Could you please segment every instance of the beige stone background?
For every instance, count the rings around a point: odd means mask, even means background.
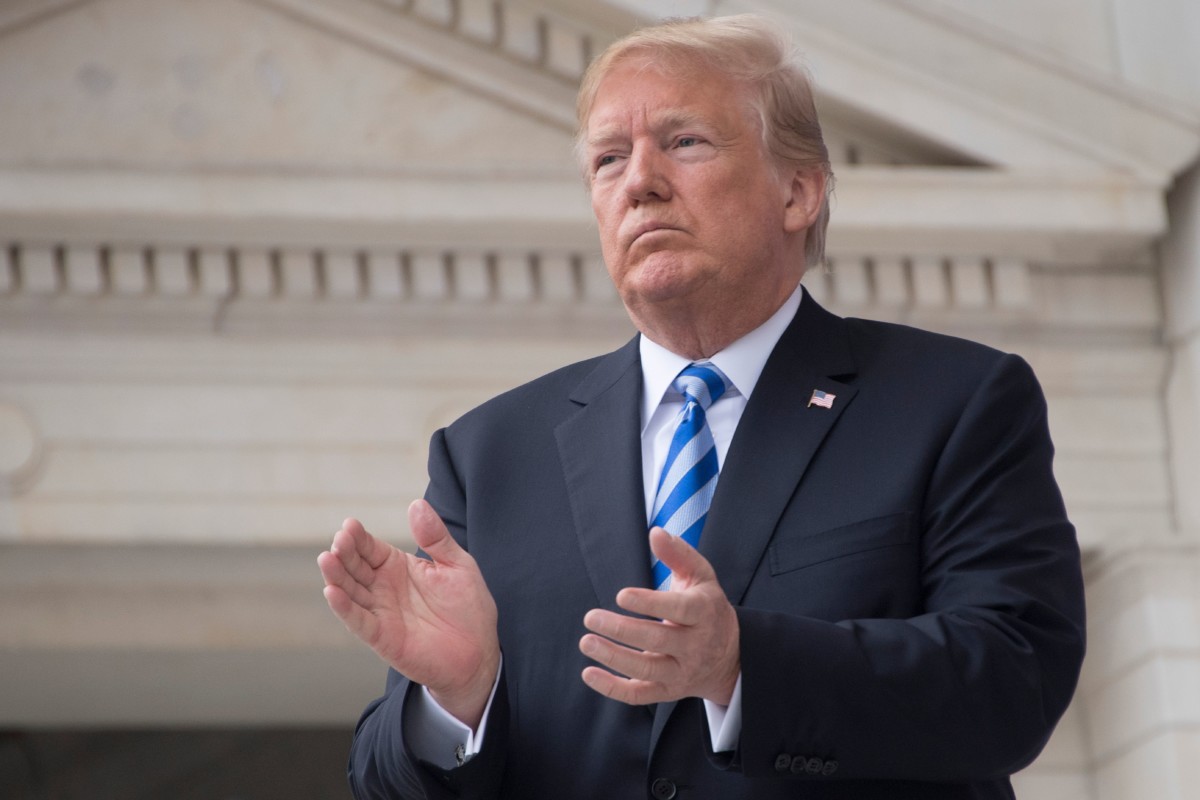
[[[383,669],[324,608],[314,558],[346,515],[405,543],[404,506],[423,490],[427,436],[484,398],[559,365],[615,347],[632,333],[603,269],[585,195],[570,159],[574,86],[588,58],[614,37],[658,15],[759,11],[792,32],[813,68],[839,181],[829,242],[831,269],[805,278],[811,292],[837,313],[895,320],[978,339],[1026,356],[1048,393],[1059,477],[1086,553],[1091,646],[1077,698],[1043,756],[1016,779],[1025,800],[1181,800],[1200,796],[1200,81],[1200,6],[1191,0],[659,0],[3,0],[0,4],[0,797],[345,797],[340,771],[349,731],[362,706],[382,689]]]

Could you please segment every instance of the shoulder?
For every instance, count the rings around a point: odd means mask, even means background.
[[[867,364],[878,359],[905,356],[919,360],[938,358],[950,358],[960,366],[977,364],[985,368],[1006,356],[1004,352],[990,346],[964,338],[917,328],[902,324],[848,317],[843,321],[856,357]]]
[[[1013,371],[1025,373],[1032,379],[1032,371],[1021,357],[972,340],[898,324],[846,317],[844,323],[849,345],[861,376],[899,379],[911,383],[927,385],[931,389],[943,389],[954,386],[966,388],[977,385],[996,371]]]
[[[1010,360],[1023,364],[1019,358],[975,341],[891,322],[837,316],[806,296],[795,319],[781,341],[785,362],[802,363],[829,376],[854,376],[853,382],[877,385],[906,385],[937,387],[943,391],[976,384],[998,365]]]
[[[988,407],[996,414],[1038,417],[1045,414],[1045,397],[1034,371],[1021,356],[963,338],[892,323],[848,318],[842,320],[845,344],[851,352],[855,370],[848,382],[857,388],[856,411],[895,419],[897,424],[912,424],[918,419],[950,421],[959,419],[973,407]]]

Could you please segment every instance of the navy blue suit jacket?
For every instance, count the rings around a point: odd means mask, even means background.
[[[1051,471],[1052,453],[1043,394],[1025,361],[974,343],[895,325],[835,317],[807,297],[769,359],[730,446],[699,548],[711,562],[740,620],[744,716],[738,749],[713,755],[700,700],[633,708],[602,697],[581,683],[583,616],[591,607],[613,608],[621,587],[651,585],[639,438],[641,375],[636,339],[612,354],[570,366],[495,398],[432,437],[427,498],[478,562],[497,602],[504,667],[482,752],[460,769],[444,771],[416,760],[403,735],[402,708],[410,683],[390,672],[385,695],[368,708],[357,729],[349,770],[358,798],[652,798],[769,800],[773,798],[1012,798],[1008,776],[1036,757],[1072,696],[1085,644],[1079,550]],[[836,396],[831,409],[807,404],[815,388]]]

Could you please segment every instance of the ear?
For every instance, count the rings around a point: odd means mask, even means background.
[[[826,177],[823,171],[815,167],[805,167],[796,169],[790,173],[790,182],[785,187],[785,203],[784,230],[789,233],[798,233],[810,227],[817,218],[825,198]]]

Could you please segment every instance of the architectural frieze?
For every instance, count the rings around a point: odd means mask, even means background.
[[[462,305],[499,304],[619,306],[619,301],[598,253],[586,251],[533,251],[456,249],[414,250],[238,246],[114,245],[15,243],[0,251],[0,302],[25,297],[48,299],[58,297],[186,299],[198,297],[232,301],[340,301]],[[833,304],[856,307],[958,308],[970,312],[1033,310],[1030,265],[1020,259],[974,256],[836,254],[828,266],[813,270],[805,280],[812,293]]]

